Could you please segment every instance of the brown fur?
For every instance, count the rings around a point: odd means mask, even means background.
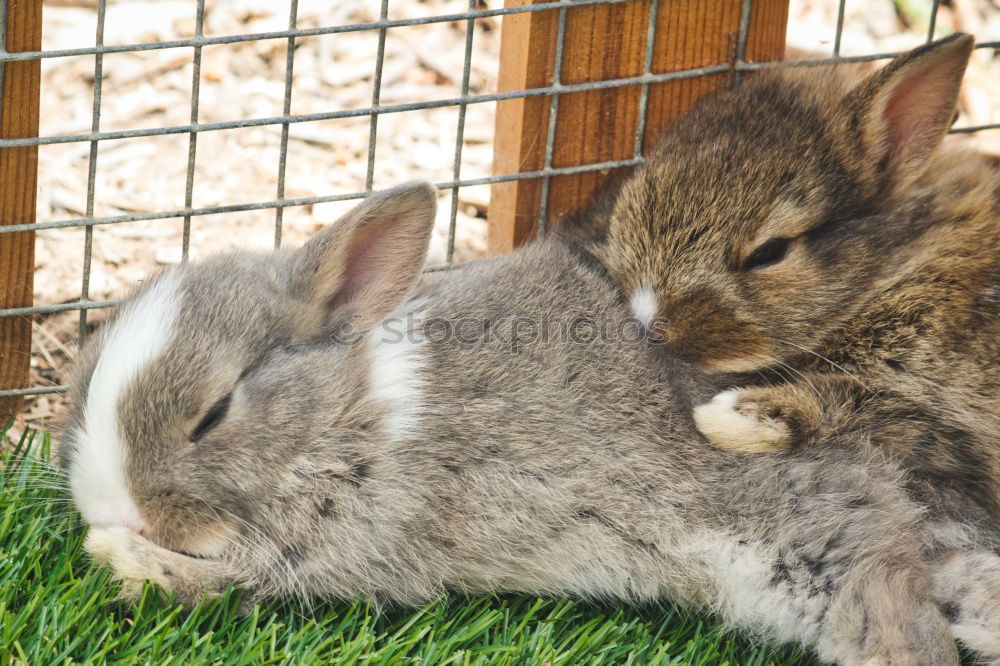
[[[996,167],[957,146],[937,148],[953,116],[955,98],[973,38],[958,35],[908,52],[853,87],[837,68],[762,74],[701,104],[671,127],[649,159],[619,188],[604,234],[588,231],[592,248],[627,295],[646,284],[656,293],[658,311],[651,327],[673,349],[711,372],[754,372],[727,380],[742,390],[695,410],[700,428],[717,445],[751,451],[788,450],[824,441],[833,433],[854,433],[901,457],[913,472],[913,489],[952,486],[1000,517],[1000,234],[1000,191]],[[787,254],[772,264],[749,269],[745,263],[754,250],[773,237],[789,239]]]

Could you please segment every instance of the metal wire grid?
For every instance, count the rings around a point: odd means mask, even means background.
[[[533,179],[543,180],[538,227],[543,234],[548,220],[548,194],[552,176],[631,166],[641,163],[649,85],[660,82],[730,72],[736,77],[742,72],[777,66],[810,66],[842,62],[860,62],[892,58],[897,53],[883,53],[846,57],[840,55],[846,0],[840,0],[831,58],[775,63],[751,63],[744,60],[752,0],[743,0],[735,62],[661,74],[651,72],[659,0],[650,0],[643,72],[638,76],[576,84],[563,84],[561,80],[567,11],[572,8],[626,2],[631,0],[557,0],[533,5],[477,10],[477,0],[470,0],[467,12],[409,19],[388,20],[388,0],[382,0],[378,22],[300,29],[296,27],[298,0],[291,0],[287,30],[207,37],[202,32],[205,10],[204,0],[197,0],[195,35],[190,39],[108,46],[103,44],[106,0],[98,0],[95,47],[8,53],[5,47],[6,3],[0,4],[0,85],[5,62],[92,55],[96,58],[92,123],[90,133],[0,140],[0,148],[84,142],[90,143],[85,217],[45,222],[0,226],[1,233],[83,226],[85,230],[84,259],[80,299],[71,303],[0,309],[0,317],[80,310],[79,342],[86,336],[87,310],[112,307],[117,300],[95,301],[88,299],[93,229],[96,225],[174,218],[183,218],[182,258],[188,258],[191,220],[196,216],[266,209],[275,210],[274,245],[281,245],[283,212],[286,207],[365,198],[372,191],[378,118],[383,114],[456,106],[458,118],[452,180],[435,184],[439,190],[452,190],[446,265],[427,269],[440,270],[462,265],[452,262],[460,187]],[[193,63],[190,124],[104,132],[100,131],[103,60],[104,54],[189,47],[193,48]],[[188,133],[189,145],[184,209],[102,217],[94,217],[94,199],[99,141]],[[282,116],[210,123],[198,123],[201,54],[204,46],[283,38],[288,40]],[[469,95],[469,83],[475,20],[484,18],[552,10],[559,12],[552,84],[542,88],[496,93]],[[299,38],[358,31],[377,31],[378,39],[371,107],[300,115],[291,115],[291,104],[295,41]],[[253,203],[193,208],[193,193],[198,134],[205,132],[279,124],[281,128],[276,191],[274,200]],[[463,180],[460,173],[466,111],[470,104],[550,95],[550,107],[543,166],[540,170]],[[466,21],[464,64],[459,98],[380,106],[386,31],[392,28],[453,21]],[[290,124],[369,116],[370,124],[365,191],[290,199],[284,197],[289,128]],[[561,94],[634,85],[640,86],[640,102],[633,158],[567,167],[553,167],[554,140]],[[66,392],[66,385],[0,390],[0,397]],[[952,129],[953,134],[1000,128],[1000,123]],[[927,40],[933,40],[939,0],[933,0]],[[976,43],[976,48],[1000,48],[1000,41]]]

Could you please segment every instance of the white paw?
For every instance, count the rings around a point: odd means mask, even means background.
[[[790,433],[786,423],[765,416],[757,411],[757,406],[752,403],[741,403],[741,397],[746,392],[739,390],[728,390],[718,394],[708,403],[697,406],[693,411],[694,420],[700,432],[714,445],[720,448],[753,453],[770,452],[787,449]]]
[[[97,564],[110,566],[122,585],[121,595],[126,598],[138,598],[141,594],[143,582],[148,580],[165,588],[170,588],[168,579],[159,563],[151,555],[150,543],[142,537],[122,527],[91,528],[83,547]]]

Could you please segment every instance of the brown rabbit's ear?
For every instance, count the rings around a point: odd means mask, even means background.
[[[920,172],[930,154],[938,146],[955,117],[957,98],[964,72],[974,44],[974,37],[966,34],[956,34],[900,55],[880,70],[863,81],[848,94],[845,101],[852,120],[851,124],[871,162],[878,166],[880,176],[906,180]]]
[[[375,326],[402,303],[415,283],[425,261],[436,211],[436,192],[428,182],[414,182],[372,194],[367,200],[333,224],[318,233],[292,256],[291,273],[291,289],[294,295],[310,305],[312,323],[304,325],[304,331],[321,329],[335,315],[349,315],[353,330],[363,331]]]

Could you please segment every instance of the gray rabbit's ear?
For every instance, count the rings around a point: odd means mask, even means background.
[[[291,290],[297,298],[307,302],[320,329],[334,318],[349,317],[355,330],[367,330],[379,323],[402,303],[415,283],[425,262],[436,210],[436,192],[428,182],[413,182],[373,194],[365,201],[335,223],[317,233],[309,242],[293,253],[291,263]]]
[[[974,43],[974,37],[966,34],[956,34],[899,55],[887,65],[860,83],[846,97],[851,131],[858,133],[864,151],[883,176],[905,180],[920,172],[954,120],[959,89]]]

